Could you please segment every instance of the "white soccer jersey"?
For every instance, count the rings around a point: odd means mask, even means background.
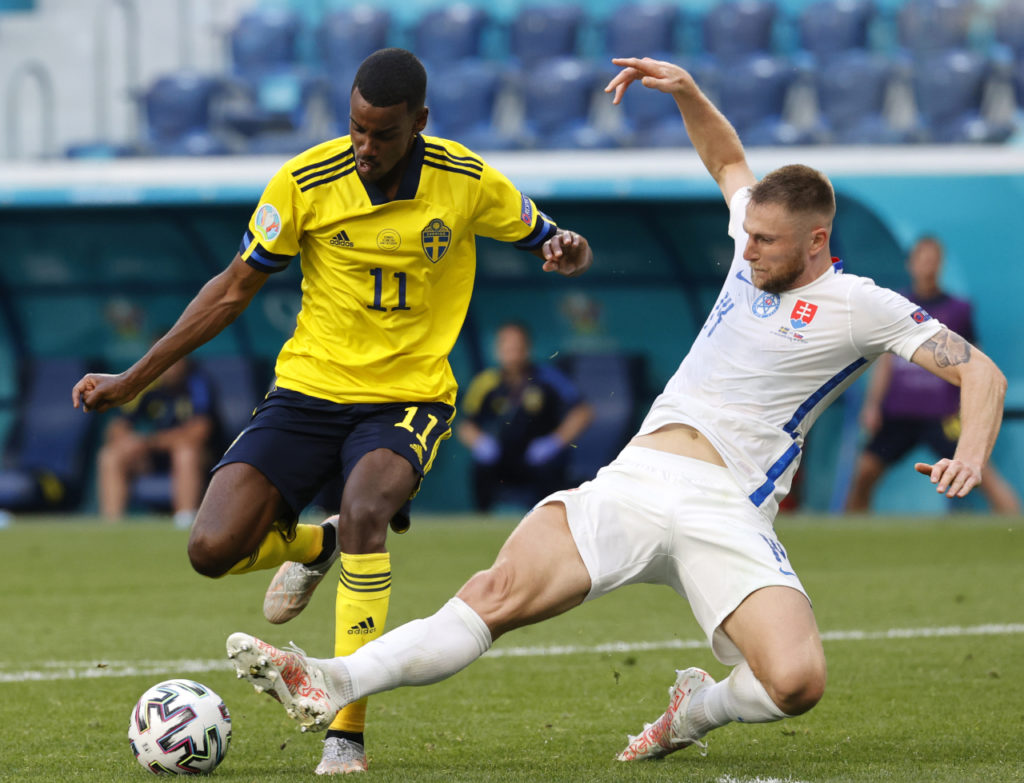
[[[771,519],[789,490],[799,462],[806,433],[823,410],[883,352],[891,352],[909,360],[918,347],[943,327],[923,310],[895,292],[875,285],[871,279],[842,273],[842,264],[835,259],[831,269],[808,285],[776,295],[759,290],[751,283],[749,264],[742,257],[747,238],[742,226],[751,189],[738,190],[730,205],[729,235],[735,240],[735,252],[725,283],[709,316],[688,353],[641,425],[639,434],[650,433],[669,423],[682,423],[698,429],[713,444],[752,503]]]

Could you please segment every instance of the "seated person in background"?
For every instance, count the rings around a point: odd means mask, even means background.
[[[567,483],[568,448],[593,420],[593,410],[570,380],[553,366],[534,364],[531,359],[531,338],[526,325],[511,321],[500,327],[496,335],[496,354],[499,366],[482,371],[471,382],[462,406],[463,419],[457,430],[458,439],[471,450],[474,462],[473,478],[476,507],[483,512],[489,510],[499,501],[529,506]]]
[[[960,433],[960,394],[956,387],[918,366],[887,353],[879,359],[873,373],[861,412],[861,423],[871,438],[858,459],[846,506],[847,512],[869,511],[875,487],[886,471],[918,445],[927,445],[937,458],[952,458]],[[941,289],[939,282],[944,250],[940,240],[926,235],[915,243],[908,258],[907,267],[911,280],[911,288],[900,292],[971,343],[976,339],[970,302],[950,295]],[[1020,513],[1020,502],[1015,491],[990,463],[987,467],[981,489],[993,511],[1010,514]]]
[[[98,457],[98,487],[100,511],[105,520],[112,522],[122,519],[128,505],[133,480],[139,475],[156,470],[170,468],[175,526],[183,528],[190,526],[198,508],[211,458],[209,447],[215,428],[212,388],[207,378],[183,358],[169,367],[159,379],[134,400],[122,406],[120,415],[109,423]]]

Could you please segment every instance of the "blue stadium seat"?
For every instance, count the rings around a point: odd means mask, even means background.
[[[672,53],[677,50],[675,36],[680,17],[680,11],[677,5],[665,2],[657,3],[628,3],[618,6],[610,15],[605,24],[605,48],[608,55],[616,57],[634,57],[653,56],[658,52]]]
[[[814,83],[819,111],[827,134],[832,142],[844,144],[894,144],[910,140],[908,135],[892,128],[885,115],[887,97],[894,74],[894,64],[883,54],[854,49],[842,52],[825,60],[814,72]]]
[[[592,103],[605,72],[592,63],[581,58],[565,57],[540,63],[527,70],[522,77],[522,91],[524,110],[523,144],[529,147],[552,149],[607,148],[618,146],[614,137],[590,125]]]
[[[264,396],[267,384],[257,381],[255,368],[252,361],[242,356],[196,357],[194,362],[210,380],[215,394],[216,425],[215,430],[217,434],[211,446],[214,463],[248,423],[254,408]],[[171,478],[168,471],[156,471],[137,477],[131,486],[131,503],[153,508],[169,509],[172,505]]]
[[[774,27],[778,9],[773,0],[727,0],[712,7],[704,17],[703,28],[704,48],[709,55],[721,61],[734,60],[758,53],[767,53],[773,50]]]
[[[193,155],[224,154],[230,151],[226,143],[217,132],[213,120],[213,106],[224,85],[218,78],[186,70],[168,74],[157,79],[142,95],[143,114],[146,120],[146,137],[142,148],[151,153],[161,155]]]
[[[456,140],[475,150],[511,149],[516,146],[516,139],[495,124],[496,105],[503,83],[501,71],[496,64],[472,58],[462,60],[434,70],[428,83],[427,101],[430,111],[426,133]]]
[[[659,91],[645,88],[635,83],[626,92],[621,103],[622,145],[633,147],[669,147],[692,146],[678,108],[672,97]],[[698,73],[692,64],[676,57],[675,61],[692,72],[701,86],[707,86],[707,75]],[[650,56],[656,59],[668,59],[671,53],[651,52]]]
[[[256,81],[262,74],[298,64],[298,41],[301,28],[301,21],[296,13],[284,7],[257,7],[243,14],[230,33],[230,48],[233,73],[238,77],[248,81]]]
[[[991,63],[985,55],[972,50],[955,49],[921,56],[914,63],[912,81],[917,110],[930,140],[935,143],[988,143],[1005,141],[1015,130],[1009,122],[995,122],[982,115],[986,88],[991,74]]]
[[[995,8],[993,15],[993,23],[995,40],[1011,49],[1019,63],[1024,53],[1024,3],[1019,0],[1005,0]]]
[[[973,0],[907,0],[898,10],[898,29],[899,41],[902,46],[916,56],[926,53],[967,47],[973,8]]]
[[[358,5],[353,7],[333,10],[324,15],[316,31],[318,50],[325,73],[332,79],[340,75],[353,73],[360,63],[371,53],[387,46],[392,24],[390,13],[386,10],[368,5]]]
[[[761,53],[717,69],[716,86],[717,105],[734,126],[745,144],[752,146],[769,146],[811,143],[811,139],[783,120],[789,92],[799,74],[793,63],[786,58]]]
[[[24,386],[18,418],[5,452],[3,467],[0,471],[0,508],[11,510],[66,510],[74,508],[82,497],[86,473],[86,456],[97,418],[71,406],[69,396],[71,388],[88,370],[86,362],[78,358],[33,359],[24,372]]]
[[[534,64],[549,58],[574,56],[577,52],[580,33],[585,18],[583,9],[577,5],[552,4],[548,5],[531,5],[523,7],[513,21],[509,33],[509,54],[522,68],[532,68]]]
[[[801,48],[813,54],[819,63],[853,49],[867,49],[869,45],[869,32],[876,13],[873,0],[819,0],[803,8],[797,23]]]
[[[482,53],[482,39],[490,19],[483,7],[460,3],[424,12],[415,25],[413,32],[416,54],[429,68],[438,67],[463,59],[480,57]]]

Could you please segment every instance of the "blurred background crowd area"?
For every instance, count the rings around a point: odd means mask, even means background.
[[[600,90],[614,72],[609,61],[612,55],[659,57],[685,64],[736,126],[747,146],[813,144],[1016,143],[1024,89],[1024,2],[1017,0],[595,0],[579,3],[536,0],[497,0],[443,4],[430,0],[382,0],[370,3],[323,0],[178,0],[156,3],[137,0],[0,0],[0,81],[5,119],[0,131],[3,156],[9,159],[157,155],[289,154],[347,131],[348,96],[355,68],[367,53],[389,45],[409,47],[425,61],[430,77],[431,134],[454,137],[479,150],[675,147],[688,145],[672,101],[643,91],[630,92],[623,111],[615,110]]]
[[[832,248],[850,270],[894,289],[907,287],[906,254],[920,235],[937,234],[947,248],[942,287],[974,302],[978,342],[1010,378],[1005,424],[994,457],[1018,492],[1024,487],[1024,366],[1017,325],[1024,270],[1016,257],[1024,159],[1016,128],[1024,3],[999,0],[720,2],[541,4],[504,0],[456,6],[420,1],[359,3],[211,0],[0,0],[0,232],[5,250],[0,272],[0,492],[33,492],[36,509],[96,513],[96,456],[107,417],[86,416],[70,406],[70,388],[86,370],[120,372],[144,353],[155,333],[172,323],[201,286],[230,262],[267,179],[293,152],[345,131],[346,102],[354,69],[367,52],[394,43],[416,50],[430,70],[431,133],[453,137],[476,149],[559,222],[588,236],[598,260],[586,276],[570,281],[542,273],[531,255],[480,239],[474,298],[450,363],[464,390],[475,373],[492,363],[491,338],[505,320],[524,320],[533,332],[536,359],[557,364],[577,383],[595,409],[595,421],[572,450],[569,481],[585,481],[625,443],[701,328],[719,292],[733,250],[722,196],[689,145],[673,101],[652,91],[631,90],[620,110],[600,90],[611,73],[610,54],[650,54],[686,63],[740,130],[757,176],[785,163],[802,162],[827,172],[836,186],[838,209]],[[218,414],[228,438],[240,430],[272,381],[274,357],[293,329],[300,301],[298,261],[271,278],[241,317],[195,356],[215,387]],[[807,511],[841,511],[864,433],[857,422],[865,385],[860,382],[822,416],[806,446],[794,503]],[[421,511],[470,510],[470,455],[454,438],[444,444],[415,503]],[[972,499],[951,506],[913,473],[911,462],[931,456],[918,448],[887,474],[875,497],[877,511],[923,513],[983,508]],[[148,497],[167,497],[166,477],[156,477]],[[136,486],[133,509],[150,508]]]

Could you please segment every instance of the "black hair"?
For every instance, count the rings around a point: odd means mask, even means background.
[[[401,48],[385,48],[371,54],[362,62],[354,78],[352,90],[358,89],[361,97],[374,107],[387,107],[405,103],[410,112],[422,109],[425,104],[427,76],[423,65],[413,53]]]

